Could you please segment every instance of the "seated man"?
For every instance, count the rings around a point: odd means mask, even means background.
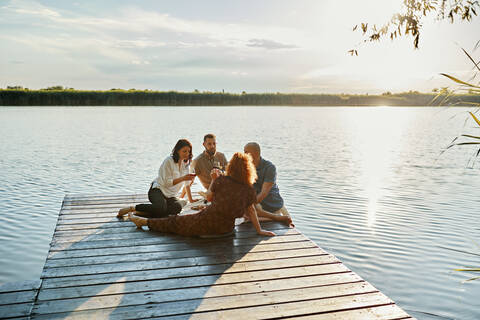
[[[254,185],[253,185],[257,194],[257,202],[256,207],[258,216],[268,218],[274,220],[287,222],[288,224],[292,223],[291,218],[286,208],[285,209],[283,198],[280,196],[279,189],[276,183],[276,167],[269,161],[262,158],[259,144],[255,142],[250,142],[244,146],[244,152],[249,154],[252,156],[253,162],[256,167],[258,177]]]
[[[216,136],[213,134],[205,134],[203,145],[205,149],[204,152],[199,155],[194,159],[192,163],[192,167],[204,188],[208,189],[212,180],[210,173],[214,167],[221,170],[225,170],[228,163],[223,153],[216,151]]]

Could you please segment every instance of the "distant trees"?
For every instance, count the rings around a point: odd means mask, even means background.
[[[239,105],[252,106],[359,106],[389,105],[394,106],[420,106],[433,105],[432,103],[437,93],[420,93],[416,90],[402,93],[392,93],[388,91],[380,95],[319,94],[254,93],[247,94],[244,90],[241,94],[214,92],[189,92],[138,90],[132,90],[113,89],[106,91],[86,91],[67,89],[59,90],[60,85],[39,90],[25,90],[19,86],[13,86],[6,89],[0,89],[0,106],[124,106],[235,106]],[[464,94],[458,95],[449,94],[449,100],[460,105],[467,105],[473,103],[480,103],[480,94]],[[441,99],[437,99],[435,105],[439,103]]]
[[[56,85],[58,86],[53,86],[45,88],[44,90],[64,90],[64,87],[60,85]]]

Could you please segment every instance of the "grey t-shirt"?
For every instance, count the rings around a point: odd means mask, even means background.
[[[205,189],[208,189],[212,180],[210,174],[211,171],[216,164],[221,170],[225,170],[228,163],[226,159],[224,154],[220,152],[216,152],[215,155],[211,156],[204,151],[193,160],[192,164],[192,168],[194,168],[196,174]]]
[[[263,209],[270,212],[274,212],[282,208],[284,204],[283,198],[280,196],[279,189],[276,183],[276,167],[270,161],[260,158],[260,162],[256,169],[258,178],[257,179],[253,186],[258,195],[261,191],[264,182],[274,183],[268,194],[261,203]]]

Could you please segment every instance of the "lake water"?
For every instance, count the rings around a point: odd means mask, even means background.
[[[472,122],[465,123],[467,109],[409,108],[386,108],[214,107],[179,107],[19,108],[0,108],[0,282],[28,280],[40,277],[63,198],[66,193],[146,193],[150,181],[155,177],[159,166],[178,138],[185,137],[192,141],[195,154],[201,153],[203,134],[213,132],[217,135],[218,149],[229,157],[249,141],[258,141],[262,147],[262,155],[277,165],[279,187],[297,227],[324,249],[334,254],[349,267],[386,294],[412,315],[422,319],[480,319],[480,281],[462,282],[476,275],[453,271],[458,267],[473,266],[480,267],[480,169],[468,163],[477,150],[470,147],[459,147],[439,156],[441,150],[459,133],[478,133]]]

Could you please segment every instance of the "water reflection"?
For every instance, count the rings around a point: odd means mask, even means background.
[[[367,205],[365,209],[366,217],[366,223],[374,232],[374,227],[377,217],[377,212],[381,202],[385,195],[386,190],[391,190],[392,176],[396,173],[392,170],[394,163],[398,162],[401,150],[405,141],[404,136],[408,128],[412,114],[399,109],[384,107],[378,108],[367,108],[360,110],[355,110],[345,114],[345,130],[349,130],[351,142],[350,143],[355,149],[353,156],[353,160],[359,167],[357,176],[359,185],[366,200]]]

